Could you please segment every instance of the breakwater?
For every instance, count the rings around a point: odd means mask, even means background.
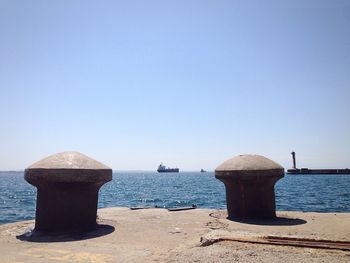
[[[299,169],[288,169],[287,172],[289,174],[327,174],[350,174],[350,169],[346,168],[347,169],[316,169],[303,168]]]

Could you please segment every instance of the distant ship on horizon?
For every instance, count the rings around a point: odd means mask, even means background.
[[[157,172],[162,173],[177,173],[179,172],[179,168],[168,168],[164,165],[163,164],[162,162],[158,167]]]

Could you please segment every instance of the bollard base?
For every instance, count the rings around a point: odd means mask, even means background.
[[[37,205],[35,225],[35,231],[40,233],[67,232],[76,232],[94,230],[97,225],[96,221],[97,211],[98,192],[100,185],[89,183],[51,183],[44,186],[38,186]]]
[[[242,221],[242,220],[261,219],[272,219],[276,218],[276,210],[275,201],[274,184],[280,178],[263,178],[256,176],[258,177],[241,178],[233,179],[231,178],[219,179],[225,183],[228,215],[228,219]]]

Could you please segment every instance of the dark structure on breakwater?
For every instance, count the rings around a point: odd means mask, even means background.
[[[350,169],[346,168],[344,169],[317,169],[301,168],[297,168],[296,165],[296,159],[294,150],[291,154],[293,159],[293,168],[287,170],[287,174],[350,174]]]

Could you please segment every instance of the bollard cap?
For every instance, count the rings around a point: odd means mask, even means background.
[[[112,169],[105,165],[85,155],[78,152],[64,152],[52,155],[41,160],[33,164],[26,169],[25,170],[25,178],[29,183],[44,182],[57,182],[72,183],[76,182],[85,183],[83,182],[92,183],[98,183],[110,181],[112,178]]]
[[[252,155],[248,154],[246,155],[240,155],[232,158],[226,161],[220,165],[215,169],[215,177],[218,178],[239,177],[260,176],[283,177],[284,173],[284,168],[275,162],[263,156],[257,155]]]

